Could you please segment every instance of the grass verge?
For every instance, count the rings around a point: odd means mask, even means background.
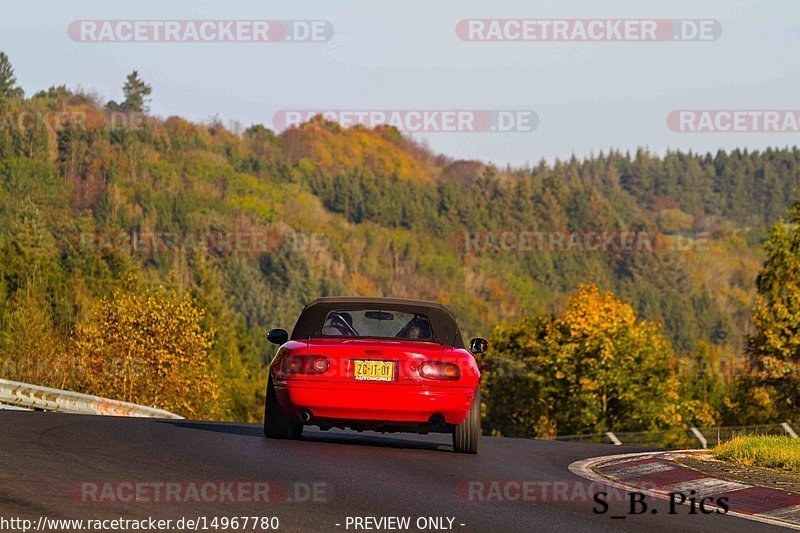
[[[740,436],[719,445],[712,450],[713,454],[719,459],[748,466],[756,466],[796,472],[800,472],[800,439],[796,439],[786,436]]]

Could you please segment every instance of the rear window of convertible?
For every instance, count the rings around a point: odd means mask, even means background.
[[[385,311],[377,309],[367,309],[363,310],[336,310],[328,312],[320,334],[325,337],[350,337],[391,338],[411,340],[432,341],[433,336],[429,319],[424,314],[393,311]]]

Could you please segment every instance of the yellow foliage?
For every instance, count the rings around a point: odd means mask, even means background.
[[[291,128],[283,134],[286,148],[291,160],[295,162],[303,162],[302,168],[320,170],[332,175],[339,173],[350,173],[368,168],[374,175],[391,176],[425,183],[437,172],[433,165],[415,158],[393,141],[391,136],[379,129],[370,129],[362,127],[343,128],[318,116],[297,128]]]
[[[629,328],[636,323],[636,316],[631,306],[616,299],[612,292],[601,293],[598,287],[592,284],[581,284],[575,294],[570,297],[568,307],[559,318],[558,323],[568,325],[570,333],[573,337],[590,337],[596,335],[607,335],[612,334],[620,330]]]
[[[102,396],[166,409],[185,416],[214,415],[218,393],[215,366],[208,355],[213,343],[213,332],[204,330],[201,324],[205,313],[186,295],[160,289],[142,293],[117,291],[113,298],[101,301],[96,321],[79,325],[75,337],[76,360],[82,361],[86,369],[86,385],[92,393]]]

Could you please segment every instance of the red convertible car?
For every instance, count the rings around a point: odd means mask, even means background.
[[[266,395],[264,431],[268,438],[298,438],[306,425],[315,425],[324,431],[334,427],[376,431],[447,432],[452,433],[455,452],[478,453],[480,433],[480,374],[473,355],[485,352],[489,343],[479,337],[470,341],[470,350],[466,349],[456,320],[448,309],[438,303],[388,298],[330,297],[317,299],[304,308],[290,336],[284,329],[273,329],[267,335],[269,342],[281,345],[270,366]]]

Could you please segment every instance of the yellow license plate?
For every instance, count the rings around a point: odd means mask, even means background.
[[[363,360],[354,360],[354,379],[359,380],[386,381],[394,381],[394,362]]]

